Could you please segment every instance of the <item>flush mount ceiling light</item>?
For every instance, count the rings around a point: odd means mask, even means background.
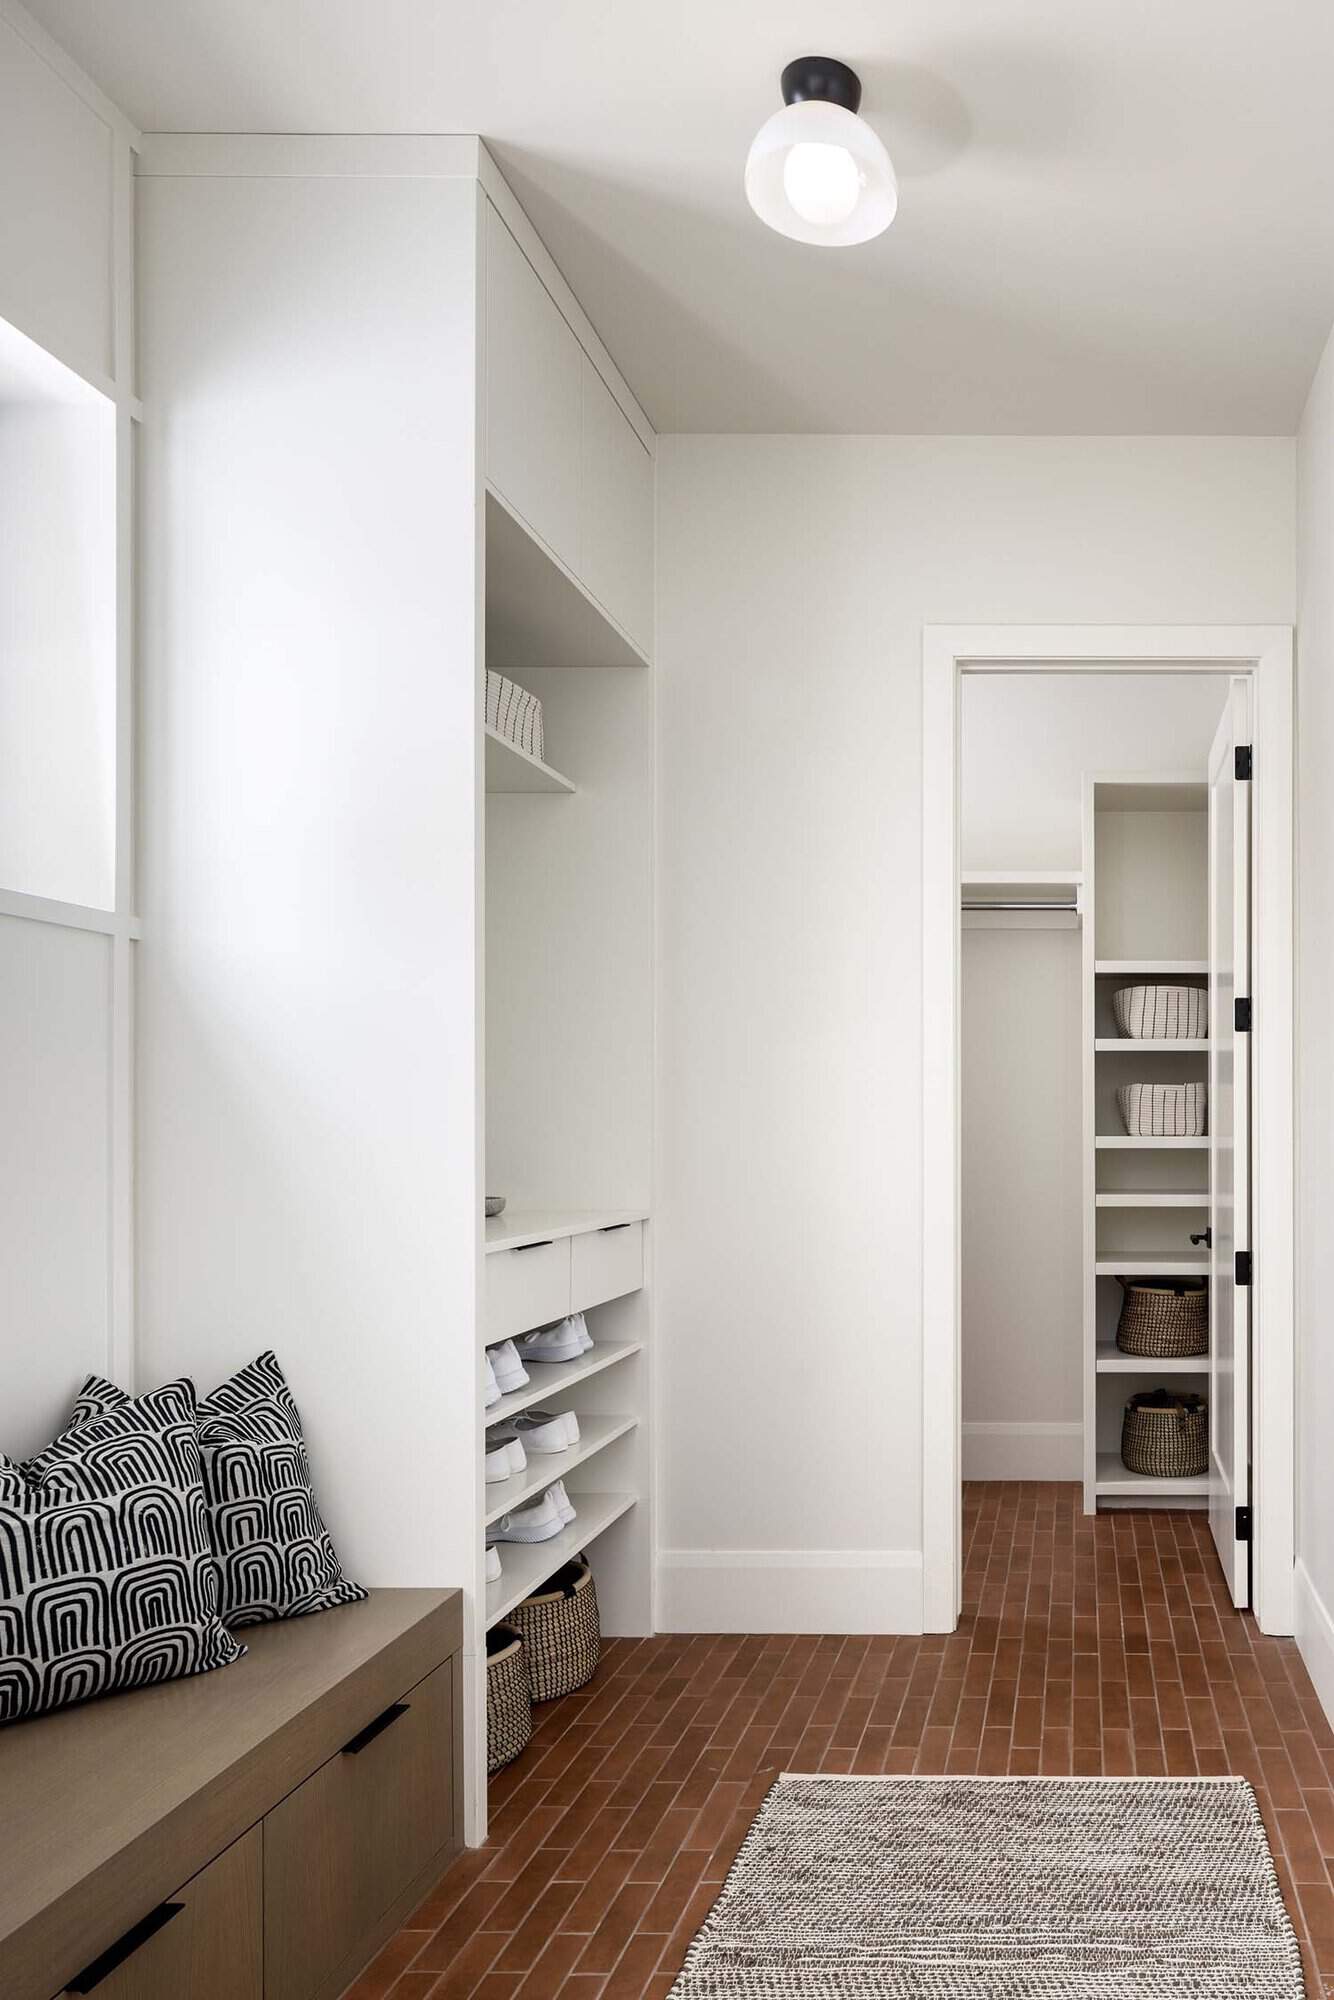
[[[745,168],[745,190],[751,206],[762,220],[782,235],[811,244],[842,246],[863,242],[881,233],[893,220],[897,206],[897,184],[890,157],[876,133],[857,115],[861,97],[861,80],[848,65],[827,56],[802,57],[786,65],[781,80],[784,108],[765,121],[751,147]]]

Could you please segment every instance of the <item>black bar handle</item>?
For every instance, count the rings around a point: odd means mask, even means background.
[[[544,1239],[514,1246],[515,1255],[523,1251],[541,1247],[551,1247],[553,1239]]]
[[[182,1902],[164,1902],[142,1919],[67,1984],[65,1991],[72,1994],[88,1995],[123,1963],[186,1908]]]
[[[603,1226],[598,1233],[613,1233],[617,1231],[630,1228],[632,1225],[628,1222],[624,1222],[619,1224]]]
[[[400,1702],[392,1705],[375,1718],[343,1746],[340,1754],[357,1755],[409,1710],[410,1703]]]

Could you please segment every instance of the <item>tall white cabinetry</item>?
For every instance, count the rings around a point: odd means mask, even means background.
[[[468,1835],[485,1831],[485,1526],[499,1495],[484,1488],[481,1390],[490,1269],[509,1245],[483,1233],[484,1192],[505,1192],[510,1233],[540,1217],[540,1234],[620,1275],[589,1309],[600,1365],[563,1389],[589,1421],[567,1488],[618,1497],[587,1512],[608,1630],[650,1629],[650,1231],[653,431],[478,140],[147,135],[138,162],[143,563],[139,817],[142,836],[138,1203],[140,1381],[191,1370],[206,1389],[266,1344],[276,1347],[301,1402],[322,1502],[349,1569],[369,1583],[465,1586]],[[487,666],[516,676],[546,702],[546,760],[529,758],[485,729]],[[639,1262],[604,1232],[630,1221]]]

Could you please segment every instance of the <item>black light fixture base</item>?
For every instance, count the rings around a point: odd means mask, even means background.
[[[812,100],[832,102],[856,115],[861,99],[861,82],[856,72],[846,64],[828,56],[804,56],[788,63],[782,72],[781,86],[784,102],[789,105]]]

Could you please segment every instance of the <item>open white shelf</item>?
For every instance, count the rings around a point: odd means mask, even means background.
[[[1140,1253],[1117,1251],[1098,1256],[1095,1262],[1095,1276],[1165,1277],[1208,1277],[1210,1260],[1204,1252],[1166,1253],[1160,1251]]]
[[[525,1388],[509,1393],[484,1411],[484,1421],[487,1427],[497,1424],[531,1407],[542,1405],[550,1398],[642,1351],[643,1342],[632,1341],[599,1341],[592,1350],[573,1361],[541,1364],[530,1362],[525,1364],[530,1380]]]
[[[580,1441],[567,1451],[556,1453],[528,1451],[525,1471],[502,1482],[488,1483],[485,1489],[486,1510],[484,1520],[488,1527],[614,1442],[637,1427],[639,1419],[631,1415],[616,1416],[580,1414]]]
[[[1139,1376],[1166,1374],[1207,1375],[1209,1368],[1209,1355],[1177,1358],[1153,1358],[1136,1356],[1124,1353],[1111,1342],[1099,1342],[1096,1348],[1096,1368],[1099,1373],[1132,1375]]]
[[[1102,1208],[1143,1209],[1150,1208],[1181,1208],[1192,1209],[1207,1206],[1209,1198],[1208,1187],[1202,1187],[1194,1190],[1118,1190],[1098,1191],[1095,1198],[1096,1206]]]
[[[1100,1135],[1095,1136],[1095,1148],[1099,1150],[1183,1150],[1208,1151],[1209,1137],[1187,1138],[1168,1137],[1158,1138],[1120,1134]]]
[[[485,727],[485,789],[488,794],[520,794],[541,793],[573,795],[577,787],[553,768],[512,742],[487,723]]]
[[[486,1587],[486,1620],[488,1628],[498,1621],[636,1504],[636,1494],[624,1492],[571,1493],[579,1517],[555,1538],[540,1544],[500,1544],[502,1577]]]
[[[1095,961],[1095,974],[1100,975],[1115,975],[1148,980],[1160,976],[1165,978],[1199,976],[1208,976],[1208,960],[1190,959],[1171,960],[1161,959],[1101,959]]]
[[[1097,1037],[1094,1042],[1095,1052],[1139,1055],[1143,1053],[1172,1053],[1207,1052],[1209,1045],[1207,1038],[1154,1039],[1122,1037]]]
[[[535,1243],[588,1233],[648,1219],[647,1209],[565,1210],[530,1210],[505,1211],[500,1216],[486,1220],[484,1227],[484,1249],[487,1254]]]
[[[1096,1464],[1096,1491],[1099,1496],[1142,1499],[1208,1496],[1209,1480],[1207,1475],[1191,1478],[1160,1478],[1132,1472],[1125,1467],[1117,1453],[1098,1453]]]

